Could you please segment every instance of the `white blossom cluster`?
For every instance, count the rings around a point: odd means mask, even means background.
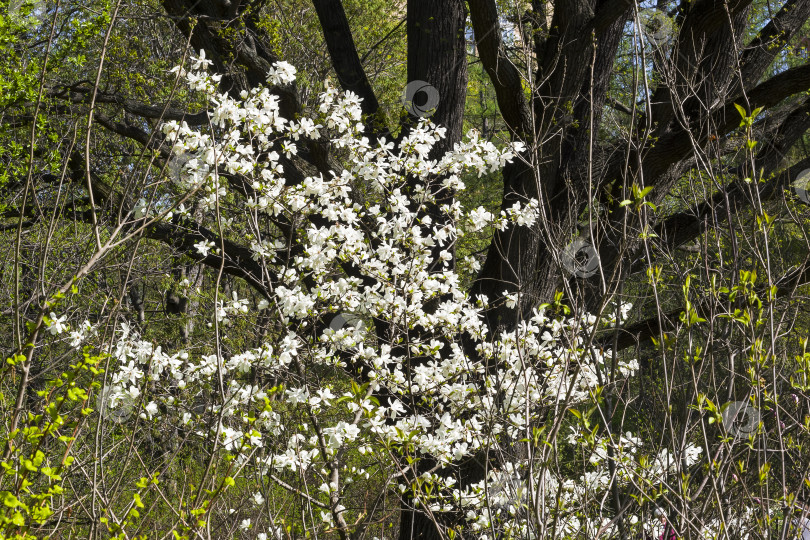
[[[608,446],[615,452],[619,482],[659,482],[675,470],[676,461],[699,462],[702,449],[690,445],[673,455],[664,450],[640,466],[641,440],[630,433],[588,439],[586,431],[575,427],[560,442],[587,454],[587,473],[572,479],[542,464],[542,450],[514,451],[551,417],[577,405],[592,403],[607,384],[613,353],[590,345],[596,326],[616,322],[585,315],[562,318],[541,307],[514,329],[489,329],[482,314],[495,299],[468,297],[453,264],[456,241],[464,232],[532,225],[538,218],[537,200],[520,201],[497,216],[483,208],[466,209],[452,195],[464,189],[463,175],[496,172],[524,149],[518,143],[501,149],[473,133],[439,159],[429,154],[446,132],[424,119],[397,142],[365,137],[359,97],[326,86],[314,118],[283,119],[278,98],[269,88],[254,89],[237,100],[217,90],[218,77],[205,72],[210,63],[201,53],[188,72],[180,70],[190,88],[204,93],[210,102],[212,131],[196,131],[183,122],[167,122],[162,129],[174,155],[187,157],[175,182],[184,193],[193,193],[203,210],[215,210],[229,192],[226,175],[240,175],[252,189],[247,205],[250,251],[272,278],[258,309],[269,310],[285,324],[259,347],[228,355],[164,351],[124,325],[116,335],[110,404],[140,397],[145,417],[189,427],[200,437],[215,437],[223,450],[235,455],[237,464],[274,477],[309,474],[320,478],[320,487],[308,492],[325,506],[311,508],[328,525],[342,520],[346,487],[369,477],[370,469],[335,465],[350,450],[391,462],[391,486],[410,493],[431,512],[460,511],[482,539],[496,533],[521,539],[542,536],[530,527],[528,507],[544,507],[543,520],[557,524],[560,537],[586,531],[591,536],[610,519],[609,509],[597,515],[583,508],[582,501],[598,499],[612,484],[607,464]],[[330,175],[314,174],[297,183],[287,180],[282,160],[294,158],[305,140],[327,138],[346,166]],[[463,487],[445,471],[480,453],[498,456],[486,479]],[[300,248],[293,257],[277,257],[287,247],[282,238],[263,235],[256,224],[259,213],[295,225]],[[248,300],[235,294],[217,304],[212,318],[226,326],[234,319],[256,315]],[[366,377],[348,391],[313,373],[355,373],[362,366]],[[175,398],[179,391],[191,396],[214,395],[205,410],[219,419],[215,424],[202,420],[188,401]],[[247,384],[245,375],[255,369],[287,384],[271,390]],[[278,62],[267,77],[272,86],[294,82],[295,68]],[[618,380],[637,372],[638,362],[620,357],[615,365]],[[416,467],[427,455],[442,467],[428,473]],[[220,247],[203,240],[193,247],[203,257]],[[51,334],[67,330],[64,319],[51,314]],[[328,325],[337,315],[355,324]],[[515,307],[517,296],[506,294],[506,306]],[[624,304],[618,318],[625,318],[631,306]],[[221,380],[223,400],[216,396]]]

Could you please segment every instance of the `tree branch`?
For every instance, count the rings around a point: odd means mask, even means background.
[[[96,96],[96,102],[120,105],[124,111],[137,116],[155,119],[184,121],[189,125],[203,125],[208,123],[209,115],[207,111],[195,113],[189,113],[179,109],[167,106],[152,106],[135,100],[124,98],[118,95],[98,92]],[[75,95],[70,97],[73,103],[82,103],[89,102],[89,95],[93,92],[89,89],[70,87],[69,91]],[[60,97],[64,92],[52,92],[52,97]]]
[[[522,138],[528,138],[531,133],[531,116],[525,97],[520,74],[517,69],[506,56],[503,45],[497,7],[494,0],[469,0],[470,15],[474,31],[479,56],[495,90],[499,110],[510,130]]]
[[[364,115],[374,116],[379,108],[379,104],[358,55],[352,34],[341,0],[312,0],[322,28],[325,41],[336,73],[342,88],[353,92],[363,99],[361,106]]]
[[[662,333],[673,331],[677,326],[680,316],[684,312],[684,308],[677,308],[661,315],[649,318],[632,324],[619,330],[619,336],[610,335],[598,340],[599,346],[606,348],[611,348],[615,346],[617,350],[622,350],[656,338]],[[793,292],[798,287],[810,283],[810,266],[805,264],[786,273],[774,282],[777,298]],[[719,314],[710,310],[710,302],[719,299],[711,297],[705,297],[694,305],[694,310],[703,318],[715,317]],[[756,291],[759,297],[766,299],[769,295],[768,287],[759,287]]]
[[[726,190],[714,194],[710,199],[703,202],[695,209],[674,214],[656,226],[655,231],[668,248],[676,248],[695,238],[705,230],[706,226],[716,224],[726,219],[725,205],[728,198],[731,214],[735,215],[742,207],[749,205],[753,202],[750,194],[745,192],[743,181],[737,181]],[[759,199],[763,201],[770,200],[781,194],[783,189],[787,188],[800,172],[810,167],[810,158],[806,158],[793,166],[777,175],[773,180],[762,186],[755,186],[759,191]],[[634,272],[642,269],[634,267]]]
[[[263,278],[263,266],[252,259],[253,255],[251,250],[226,239],[221,239],[216,233],[189,220],[176,216],[170,221],[161,221],[146,227],[144,231],[145,236],[159,241],[181,251],[185,255],[209,267],[217,270],[222,266],[224,273],[243,279],[259,293],[270,299],[268,285]],[[202,241],[212,242],[218,251],[224,242],[224,254],[209,252],[207,256],[200,254],[193,245]]]
[[[709,137],[715,135],[723,136],[731,132],[739,126],[740,116],[734,104],[739,102],[739,96],[730,99],[721,107],[710,115],[709,119],[703,116],[660,139],[656,145],[644,158],[643,165],[645,178],[654,181],[664,176],[671,166],[681,161],[693,151],[692,140],[701,145],[706,143]],[[766,110],[777,105],[789,96],[810,89],[810,64],[806,64],[792,68],[774,76],[750,90],[747,97],[751,109],[760,107]],[[624,160],[620,157],[612,162],[613,174],[607,174],[608,178],[618,178]],[[664,189],[659,196],[668,190]]]
[[[796,33],[810,16],[810,0],[789,0],[748,45],[742,55],[740,63],[742,72],[741,77],[743,86],[747,88],[757,83],[778,54],[782,51]],[[739,86],[732,93],[733,95],[739,93]]]
[[[734,182],[726,189],[715,194],[692,209],[673,214],[657,225],[654,230],[666,248],[673,249],[686,244],[704,231],[706,227],[725,221],[728,212],[725,211],[726,200],[730,206],[729,211],[733,216],[743,207],[750,205],[757,199],[764,201],[772,199],[781,194],[802,171],[810,167],[810,157],[779,173],[765,184],[756,184],[751,188],[741,180]],[[765,177],[769,176],[779,165],[790,148],[810,127],[810,99],[790,114],[772,133],[770,141],[764,145],[755,161],[760,164]],[[751,197],[750,189],[759,189],[758,197]],[[633,271],[643,270],[643,265],[635,264]]]
[[[196,51],[205,50],[209,59],[213,61],[214,69],[223,75],[221,86],[223,90],[236,98],[242,90],[248,91],[266,82],[267,74],[270,67],[279,60],[264,44],[262,39],[257,38],[258,31],[253,22],[249,20],[242,20],[240,11],[247,3],[216,0],[201,2],[194,0],[161,0],[164,8],[182,34],[190,39],[191,45]],[[293,87],[277,87],[272,90],[280,99],[280,114],[285,118],[294,118],[300,109],[297,93]],[[243,24],[243,34],[240,39],[231,41],[217,28],[224,23],[229,23],[232,29]],[[231,59],[237,66],[232,65],[225,59]],[[196,20],[195,25],[190,24],[192,19]]]

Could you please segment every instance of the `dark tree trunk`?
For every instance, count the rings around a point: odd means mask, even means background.
[[[434,112],[430,118],[432,122],[447,129],[445,138],[434,147],[431,157],[438,157],[450,150],[461,140],[467,85],[467,66],[465,33],[466,7],[464,0],[447,0],[440,2],[433,0],[409,0],[407,7],[408,56],[407,71],[409,84],[422,87],[421,92],[413,96],[415,107],[410,108],[411,122],[417,121],[421,106],[434,104],[424,102],[433,95],[438,97]],[[420,508],[414,508],[414,502],[405,497],[401,501],[399,540],[430,540],[444,538],[434,520]],[[430,458],[423,463],[424,470],[429,469]],[[438,213],[434,218],[443,219]]]

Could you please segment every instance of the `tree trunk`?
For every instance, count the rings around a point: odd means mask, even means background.
[[[408,60],[407,68],[409,85],[408,90],[422,88],[410,98],[415,102],[409,111],[413,123],[419,117],[427,115],[429,109],[436,109],[430,117],[431,122],[446,128],[446,137],[433,148],[433,156],[440,156],[453,148],[462,139],[462,127],[467,85],[467,67],[465,29],[466,21],[466,8],[464,0],[447,0],[440,2],[432,0],[409,0],[407,8]],[[401,500],[399,540],[430,540],[442,538],[437,526],[429,516],[415,507],[412,501],[405,497]]]

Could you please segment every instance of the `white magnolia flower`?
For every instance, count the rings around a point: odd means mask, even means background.
[[[145,408],[146,413],[150,419],[155,416],[158,412],[158,408],[157,404],[153,401],[151,401]]]
[[[222,439],[222,443],[227,450],[232,450],[236,447],[243,434],[241,431],[235,430],[231,428],[222,428],[220,435]]]
[[[140,219],[146,216],[148,212],[149,206],[150,206],[146,199],[141,198],[134,207],[133,211],[133,215],[134,219]]]
[[[203,240],[193,245],[197,252],[203,257],[207,257],[209,250],[215,247],[215,244],[211,241]]]
[[[292,83],[295,79],[295,75],[297,71],[292,65],[284,61],[278,61],[270,69],[268,73],[268,82],[273,85],[280,85]]]
[[[65,322],[68,316],[57,317],[55,313],[51,312],[49,316],[50,321],[48,324],[48,330],[50,334],[55,335],[61,334],[67,330],[69,326]]]

